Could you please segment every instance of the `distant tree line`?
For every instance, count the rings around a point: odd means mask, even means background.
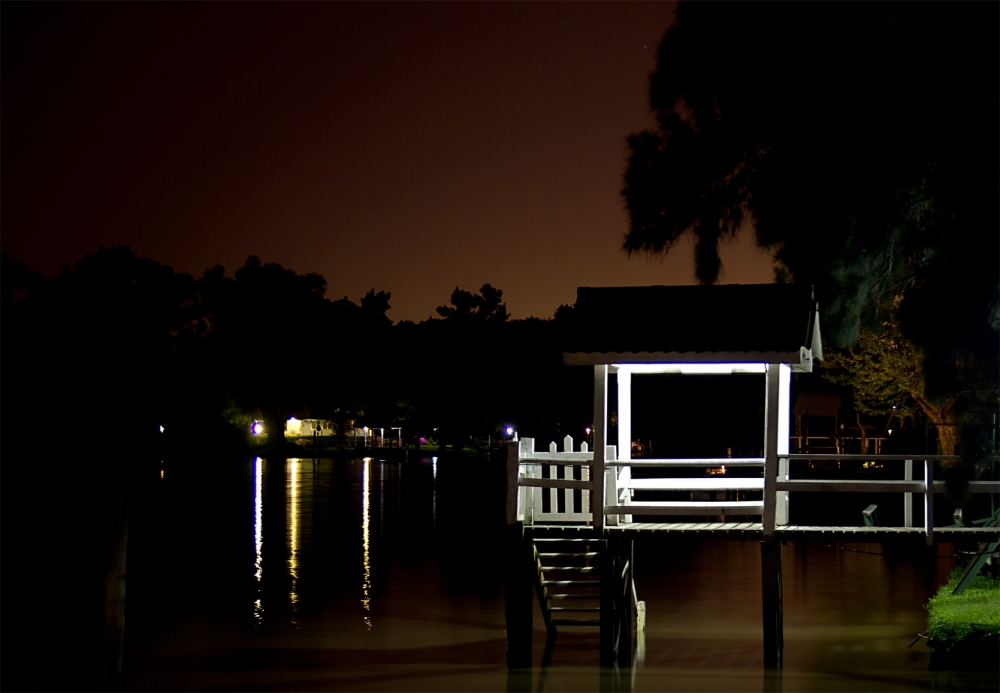
[[[391,294],[373,289],[357,301],[327,298],[325,278],[316,274],[304,274],[252,257],[230,277],[220,265],[195,278],[120,247],[98,249],[50,281],[8,256],[3,256],[3,415],[6,443],[98,443],[109,448],[155,444],[162,425],[172,440],[231,450],[245,444],[252,418],[262,418],[267,432],[282,431],[289,415],[335,420],[341,437],[348,424],[403,427],[405,438],[433,436],[456,446],[474,437],[496,436],[508,425],[557,437],[569,432],[579,437],[591,418],[588,375],[561,367],[561,342],[573,310],[563,306],[555,319],[510,319],[500,290],[485,283],[477,293],[457,288],[435,316],[418,323],[402,321],[394,325],[388,316]]]

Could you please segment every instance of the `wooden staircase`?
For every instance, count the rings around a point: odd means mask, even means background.
[[[535,584],[545,624],[550,635],[554,635],[559,627],[599,627],[601,623],[601,566],[607,546],[606,540],[587,538],[535,538],[532,543],[536,570]]]

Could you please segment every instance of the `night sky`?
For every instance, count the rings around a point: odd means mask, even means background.
[[[549,317],[560,303],[574,303],[576,286],[694,283],[690,244],[683,244],[667,259],[628,258],[619,248],[627,223],[619,191],[625,164],[625,136],[654,124],[645,97],[657,46],[674,15],[673,5],[660,3],[400,4],[2,3],[2,249],[47,276],[102,245],[128,244],[135,252],[196,275],[219,263],[232,274],[251,253],[298,271],[324,274],[330,298],[358,298],[369,289],[392,291],[392,319],[423,320],[457,287],[473,290],[488,282],[501,289],[513,317]],[[723,250],[724,284],[771,281],[770,260],[746,235]]]

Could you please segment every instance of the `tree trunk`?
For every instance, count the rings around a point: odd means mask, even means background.
[[[861,454],[868,454],[869,443],[866,430],[866,429],[860,418],[860,413],[856,412],[856,419],[859,426],[861,439]]]
[[[941,455],[955,455],[956,451],[958,435],[958,415],[955,409],[955,400],[948,400],[943,406],[936,406],[922,397],[914,397],[917,403],[937,429],[937,453]]]

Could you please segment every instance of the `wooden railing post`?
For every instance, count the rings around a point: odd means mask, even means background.
[[[904,493],[904,527],[913,527],[913,493]],[[913,477],[913,460],[905,460],[904,465],[904,481],[912,481]]]
[[[933,545],[933,503],[934,499],[933,478],[933,465],[934,461],[931,459],[924,459],[925,473],[925,490],[924,509],[925,515],[924,520],[926,539],[927,546]]]
[[[524,511],[519,507],[521,495],[519,484],[519,462],[518,453],[519,443],[510,441],[507,446],[506,481],[506,525],[513,526],[517,521],[519,513]]]
[[[603,535],[605,496],[604,492],[605,474],[605,461],[607,442],[607,396],[608,366],[604,364],[594,365],[594,424],[593,428],[594,452],[592,475],[592,494],[591,499],[593,519],[593,525],[598,536]]]
[[[617,481],[617,467],[612,466],[605,469],[605,497],[607,505],[616,504],[619,492]],[[617,461],[617,451],[616,446],[608,445],[605,457],[606,461]],[[619,523],[619,514],[610,514],[605,517],[605,521],[608,526],[617,526]]]
[[[533,523],[534,508],[541,506],[540,493],[541,489],[525,487],[521,487],[519,494],[519,517],[524,523],[529,525]],[[518,454],[521,459],[534,452],[534,439],[529,437],[518,440]],[[525,466],[522,472],[522,477],[537,478],[540,472],[540,466],[532,464]]]

